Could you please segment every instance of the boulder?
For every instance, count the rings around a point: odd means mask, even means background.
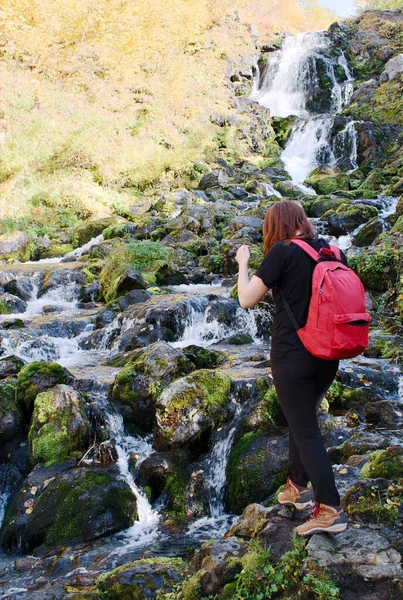
[[[393,446],[388,448],[376,450],[368,455],[368,460],[361,470],[360,477],[365,478],[380,478],[395,479],[403,477],[403,449],[399,446]]]
[[[61,384],[37,395],[34,402],[34,408],[28,437],[29,441],[31,459],[33,464],[41,462],[48,466],[58,462],[62,462],[69,458],[79,458],[88,447],[90,430],[89,422],[85,410],[84,396],[65,384]]]
[[[235,232],[240,230],[246,227],[251,227],[261,232],[263,225],[263,220],[255,217],[245,216],[241,216],[237,217],[230,222],[230,226],[231,230]]]
[[[385,64],[385,71],[388,76],[388,80],[392,80],[400,78],[403,74],[403,53],[392,58]]]
[[[122,480],[119,469],[115,466],[107,468],[89,467],[72,468],[74,460],[48,467],[36,466],[27,477],[18,495],[7,509],[0,533],[0,541],[7,550],[29,552],[40,546],[49,548],[70,543],[90,540],[110,535],[131,526],[137,518],[137,509],[136,498],[127,483]]]
[[[311,173],[304,183],[310,186],[319,194],[326,195],[337,191],[350,189],[349,181],[351,177],[342,171],[337,171],[329,167],[318,167],[311,172]]]
[[[230,396],[231,380],[229,376],[220,371],[200,370],[175,381],[168,386],[159,397],[156,404],[156,425],[154,439],[154,447],[158,450],[185,447],[194,450],[196,454],[205,449],[213,429],[229,419],[231,415]]]
[[[241,540],[231,537],[224,540],[205,543],[195,555],[189,567],[189,573],[193,577],[183,586],[183,598],[186,599],[210,597],[215,597],[226,584],[233,581],[234,577],[242,570],[242,565],[241,558],[247,553],[247,544]]]
[[[32,362],[22,368],[18,375],[18,395],[28,410],[32,409],[34,400],[38,394],[51,388],[59,384],[65,384],[69,385],[73,383],[74,379],[72,375],[67,370],[57,363],[47,362]]]
[[[247,433],[234,443],[230,455],[226,472],[228,489],[228,509],[235,514],[240,514],[249,502],[260,502],[267,499],[277,488],[285,482],[286,476],[288,445],[288,435],[270,435],[257,431]]]
[[[235,233],[232,237],[232,239],[241,241],[241,243],[249,243],[254,244],[262,242],[262,235],[259,231],[252,227],[243,227]]]
[[[226,357],[223,353],[212,350],[195,345],[191,345],[186,347],[182,350],[186,357],[195,365],[197,369],[212,369],[217,367],[225,361]]]
[[[227,184],[229,179],[226,170],[215,170],[205,174],[201,179],[198,186],[199,190],[208,190],[209,188],[220,187]]]
[[[16,231],[12,233],[7,233],[0,236],[0,258],[7,258],[13,255],[17,258],[28,260],[31,256],[25,256],[27,252],[29,253],[28,248],[31,242],[29,235],[27,233],[20,231]]]
[[[26,363],[26,362],[16,356],[12,355],[4,358],[0,359],[0,379],[4,379],[8,377],[17,375]]]
[[[0,382],[0,443],[4,443],[16,437],[18,433],[22,430],[23,424],[23,413],[20,406],[17,394],[18,382],[16,379],[8,378],[10,379],[5,379]]]
[[[394,487],[388,479],[380,478],[374,479],[365,479],[357,482],[343,495],[342,502],[343,507],[349,516],[361,523],[376,523],[392,524],[398,517],[398,507],[400,503],[399,490]]]
[[[82,246],[89,242],[92,239],[98,236],[108,227],[112,225],[116,224],[118,219],[115,217],[109,217],[101,219],[89,221],[85,221],[79,224],[74,230],[71,237],[75,240],[75,246],[78,247]]]
[[[377,209],[373,206],[369,206],[364,204],[342,204],[334,211],[329,211],[321,217],[321,221],[327,221],[330,233],[335,236],[344,235],[355,230],[360,225],[366,223],[371,219],[377,217],[378,213]]]
[[[187,279],[184,274],[179,271],[166,263],[163,263],[154,273],[156,285],[179,285],[187,283]]]
[[[147,287],[147,283],[144,279],[141,274],[133,269],[129,268],[120,276],[116,284],[116,295],[119,296],[123,295],[130,291],[135,290],[144,289]]]
[[[382,535],[376,532],[357,529],[349,529],[343,535],[327,536],[319,534],[313,535],[305,548],[307,556],[304,562],[304,571],[315,571],[318,567],[326,570],[331,577],[342,576],[347,571],[367,580],[403,578],[403,573],[400,554],[392,548],[391,543]]]
[[[375,217],[368,222],[364,224],[354,237],[353,240],[354,245],[359,247],[363,247],[371,245],[378,237],[382,233],[383,229],[383,222],[379,219]]]
[[[33,289],[32,283],[30,279],[20,277],[22,278],[10,280],[4,287],[5,292],[13,295],[19,298],[24,301],[28,301],[31,297]]]
[[[86,277],[84,273],[78,269],[77,270],[66,269],[62,270],[54,270],[47,272],[41,283],[38,293],[38,298],[42,297],[52,290],[54,290],[61,287],[68,286],[75,283],[81,286],[83,285]]]
[[[281,181],[276,183],[274,187],[282,196],[290,198],[300,198],[303,194],[300,187],[295,182],[289,181]]]
[[[185,571],[186,563],[180,558],[159,557],[133,561],[118,567],[111,571],[103,574],[97,578],[96,583],[102,597],[112,597],[116,599],[133,598],[140,600],[155,600],[162,597],[168,597],[185,576]]]
[[[0,303],[5,307],[6,313],[17,314],[24,313],[27,308],[26,302],[19,298],[19,297],[9,293],[4,293],[0,295]]]
[[[148,346],[144,349],[139,349],[112,360],[111,364],[124,367],[118,374],[111,389],[111,398],[120,405],[126,422],[133,423],[139,431],[146,432],[151,431],[155,417],[155,408],[157,399],[163,390],[174,380],[190,372],[195,368],[192,362],[180,351],[174,348],[164,341],[158,341]]]

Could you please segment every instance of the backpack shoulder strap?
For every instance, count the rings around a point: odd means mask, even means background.
[[[339,261],[342,261],[340,249],[339,247],[331,243],[330,248],[334,253],[336,257]]]
[[[290,241],[300,247],[303,250],[316,262],[320,259],[320,256],[318,252],[314,249],[307,243],[305,241],[294,238]]]

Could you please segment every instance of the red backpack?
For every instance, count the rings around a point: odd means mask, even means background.
[[[324,247],[318,252],[307,243],[297,239],[290,240],[307,253],[316,263],[313,273],[312,282],[312,294],[310,302],[307,322],[305,326],[300,328],[286,300],[282,297],[285,307],[301,341],[307,350],[316,357],[331,360],[345,359],[354,357],[362,353],[368,345],[369,325],[371,319],[366,310],[366,298],[364,288],[358,276],[348,267],[341,262],[341,256],[339,248],[334,245],[330,245],[330,249]]]

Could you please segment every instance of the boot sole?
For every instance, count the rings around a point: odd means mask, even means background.
[[[292,506],[298,510],[303,510],[312,506],[314,501],[310,501],[305,503],[295,503],[291,501],[280,501],[279,499],[278,503],[284,506]]]
[[[339,523],[341,524],[336,524],[329,527],[322,527],[324,528],[316,527],[311,529],[303,532],[298,531],[296,532],[300,535],[310,535],[316,533],[327,533],[325,532],[334,533],[339,533],[344,531],[347,529],[348,525],[347,523]]]

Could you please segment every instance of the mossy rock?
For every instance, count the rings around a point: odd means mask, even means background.
[[[120,566],[110,572],[104,573],[96,579],[96,584],[102,597],[117,600],[151,600],[163,597],[159,594],[170,595],[176,585],[180,583],[185,574],[186,564],[181,558],[155,557],[157,558],[144,559],[133,561]]]
[[[74,380],[73,376],[64,368],[57,363],[49,362],[32,362],[22,368],[18,375],[18,391],[19,399],[24,403],[28,410],[31,410],[35,399],[38,394],[59,384],[71,384]]]
[[[394,287],[397,279],[400,266],[400,260],[399,252],[393,248],[385,247],[373,252],[364,254],[360,256],[350,258],[349,263],[351,267],[355,270],[361,279],[365,287],[369,290],[383,292]]]
[[[69,386],[63,385],[59,385],[37,395],[34,402],[34,408],[28,437],[30,448],[31,460],[33,464],[43,462],[47,466],[64,461],[68,458],[79,458],[88,447],[90,434],[90,425],[86,414],[83,396]]]
[[[394,479],[403,477],[403,449],[399,446],[393,446],[383,450],[377,450],[369,454],[367,463],[362,468],[360,472],[360,478],[379,478]]]
[[[125,422],[133,423],[142,432],[151,432],[154,422],[156,401],[161,393],[171,382],[195,369],[193,363],[180,351],[171,347],[167,342],[159,341],[143,349],[135,350],[126,355],[111,360],[110,364],[124,367],[118,374],[111,389],[111,398],[122,407]]]
[[[347,513],[353,518],[363,522],[391,524],[398,518],[399,508],[403,499],[403,480],[394,484],[383,478],[374,478],[356,482],[346,493],[342,499],[342,504]]]
[[[321,218],[322,221],[327,221],[330,233],[336,236],[346,234],[355,230],[359,226],[378,216],[378,211],[375,207],[362,204],[349,204],[343,203],[334,210],[330,210],[324,214]]]
[[[291,116],[286,118],[278,117],[273,117],[271,121],[272,126],[276,134],[275,139],[280,146],[284,149],[289,138],[291,134],[292,130],[296,118],[295,116]]]
[[[288,436],[278,436],[257,431],[246,433],[232,447],[227,468],[228,504],[229,511],[239,515],[248,504],[265,500],[284,482],[286,477],[288,442]]]
[[[227,359],[226,355],[222,352],[212,350],[194,345],[191,345],[186,347],[182,350],[185,355],[196,367],[196,369],[213,369],[217,367],[223,363]]]
[[[38,466],[31,472],[15,500],[7,510],[1,532],[1,541],[6,549],[30,552],[39,547],[51,548],[59,545],[91,540],[116,533],[133,525],[138,516],[136,498],[127,483],[122,480],[118,467],[103,468],[95,467],[82,467],[66,470],[69,464],[45,468]],[[31,486],[35,482],[35,491]]]
[[[15,376],[19,373],[26,363],[18,357],[14,355],[11,355],[4,358],[0,359],[0,379],[6,378],[11,376]]]
[[[162,450],[186,446],[195,449],[201,437],[209,439],[212,429],[226,421],[231,415],[230,398],[231,378],[222,371],[200,370],[173,382],[162,393],[157,401],[156,425],[154,445],[157,449]],[[200,452],[202,448],[198,448],[195,452]],[[201,440],[206,444],[206,439]]]
[[[70,237],[74,240],[74,247],[80,247],[84,245],[94,238],[98,236],[108,227],[117,223],[118,218],[114,217],[109,217],[102,219],[89,221],[85,221],[81,223],[76,227],[74,229]]]
[[[346,173],[334,171],[335,170],[329,168],[317,167],[309,176],[304,183],[312,187],[318,194],[325,195],[338,191],[349,190],[350,188],[349,182],[350,178]]]
[[[22,429],[24,420],[23,416],[23,412],[18,399],[18,379],[8,378],[0,382],[0,442],[4,443],[16,437]]]
[[[375,217],[368,222],[364,224],[362,228],[358,231],[353,240],[355,245],[359,247],[363,247],[371,245],[379,236],[383,230],[383,224],[381,220]]]
[[[341,204],[346,204],[346,198],[338,198],[326,196],[321,196],[319,197],[314,197],[306,202],[304,205],[304,209],[308,216],[313,217],[320,217],[330,210],[334,210],[338,208]]]
[[[66,243],[68,244],[61,244],[53,242],[47,248],[43,249],[40,253],[40,258],[43,259],[57,257],[63,257],[72,252],[73,252],[74,248],[72,244]]]

